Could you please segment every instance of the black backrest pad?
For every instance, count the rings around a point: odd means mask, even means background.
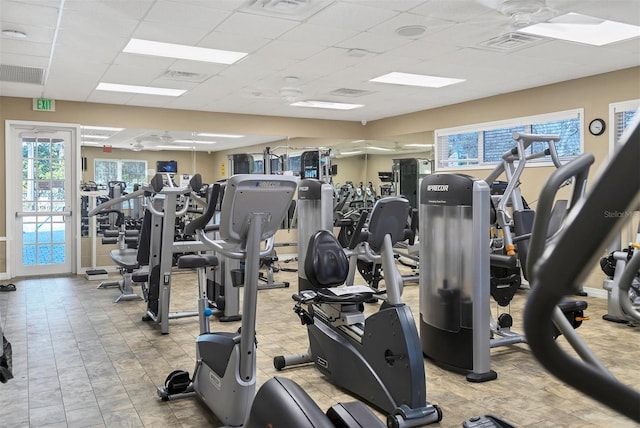
[[[139,236],[138,245],[137,257],[137,261],[140,266],[147,266],[149,263],[150,248],[151,228],[152,213],[148,210],[145,210],[142,225]]]
[[[345,253],[341,245],[335,236],[330,231],[324,230],[320,230],[313,235],[310,239],[307,251],[304,267],[307,278],[316,288],[339,286],[346,280],[349,270],[349,262]]]
[[[385,234],[390,234],[392,245],[405,239],[405,231],[409,214],[410,208],[408,200],[397,197],[390,197],[378,200],[375,205],[371,214],[369,225],[369,244],[374,252],[379,252],[381,249]]]
[[[532,232],[533,224],[535,214],[534,210],[526,209],[521,211],[515,211],[513,214],[514,227],[516,236],[522,236]],[[528,272],[526,268],[529,249],[529,238],[516,242],[517,253],[522,269],[523,276],[528,280]]]
[[[184,232],[189,235],[194,234],[197,229],[203,229],[209,222],[213,216],[215,212],[220,191],[220,184],[215,184],[210,187],[208,198],[208,203],[206,211],[199,217],[193,220],[186,225]]]

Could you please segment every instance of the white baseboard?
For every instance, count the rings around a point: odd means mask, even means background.
[[[606,299],[608,298],[608,294],[607,290],[600,288],[584,287],[583,290],[588,293],[586,294],[590,297],[593,297]]]

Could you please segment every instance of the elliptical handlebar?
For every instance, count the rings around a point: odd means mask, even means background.
[[[142,188],[134,192],[129,193],[120,197],[112,199],[102,203],[94,208],[88,212],[87,216],[90,217],[102,213],[106,213],[107,209],[113,206],[121,203],[128,200],[134,199],[141,196],[144,196],[144,192],[149,189]],[[118,210],[109,210],[109,212],[120,211]]]

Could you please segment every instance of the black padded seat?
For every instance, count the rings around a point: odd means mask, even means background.
[[[179,258],[176,265],[180,268],[194,268],[213,267],[218,265],[218,259],[216,255],[210,254],[192,254],[188,255],[184,255]]]
[[[119,266],[123,268],[128,271],[132,271],[140,266],[139,265],[137,259],[137,250],[133,249],[115,249],[110,251],[110,256],[113,261]]]
[[[334,287],[342,284],[346,281],[349,270],[349,262],[342,246],[331,232],[326,230],[320,230],[313,235],[310,239],[304,265],[305,273],[308,279],[314,287],[319,288]]]
[[[148,282],[149,272],[148,266],[144,266],[139,269],[133,272],[131,278],[133,282],[139,283]]]
[[[583,311],[587,309],[588,305],[586,301],[581,300],[563,299],[558,304],[558,306],[563,313]]]
[[[315,301],[319,302],[344,304],[363,303],[369,300],[375,293],[374,289],[369,292],[343,293],[338,294],[331,291],[332,288],[343,284],[347,280],[349,269],[349,262],[342,246],[332,232],[325,230],[319,230],[310,239],[304,264],[305,274],[317,293]]]

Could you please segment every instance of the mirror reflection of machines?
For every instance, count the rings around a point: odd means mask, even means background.
[[[252,155],[245,153],[237,154],[229,155],[229,176],[240,174],[251,174],[254,172],[253,169],[254,159]]]
[[[406,198],[409,202],[412,208],[418,208],[419,200],[418,192],[422,179],[433,171],[431,161],[425,159],[407,158],[405,159],[393,159],[393,171],[395,186],[398,195]]]
[[[380,187],[380,197],[391,196],[396,196],[396,191],[394,183],[394,175],[392,171],[385,172],[378,172],[378,176],[379,180],[383,183]]]
[[[301,155],[300,166],[300,175],[301,179],[317,179],[327,183],[331,183],[332,170],[331,166],[330,149],[318,149],[303,152]]]

